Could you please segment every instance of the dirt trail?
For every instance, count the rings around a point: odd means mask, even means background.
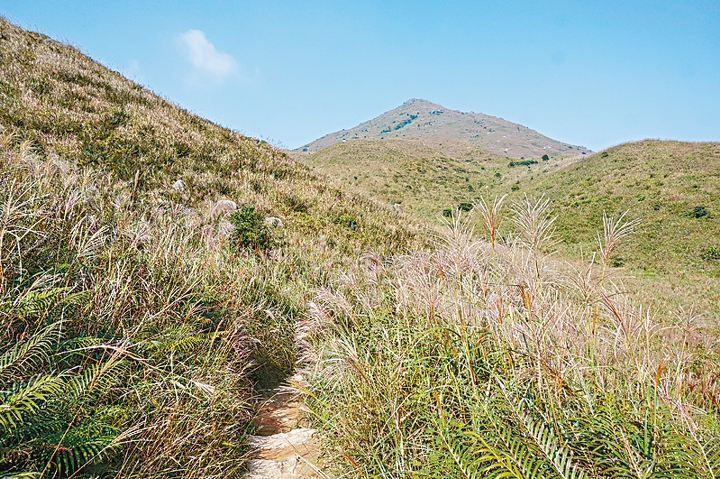
[[[306,478],[328,478],[316,466],[319,456],[319,445],[314,437],[315,430],[302,426],[302,400],[300,394],[294,388],[282,386],[274,390],[271,396],[265,400],[255,423],[257,435],[248,437],[248,444],[254,449],[253,458],[249,463],[248,479],[283,479]]]

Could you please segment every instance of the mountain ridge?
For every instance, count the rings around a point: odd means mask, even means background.
[[[298,148],[299,151],[312,153],[342,141],[357,139],[375,140],[413,136],[441,137],[465,142],[486,149],[490,152],[514,158],[529,157],[579,155],[591,153],[590,149],[552,139],[522,125],[486,114],[453,110],[423,99],[411,98],[399,106],[352,128],[331,133]]]

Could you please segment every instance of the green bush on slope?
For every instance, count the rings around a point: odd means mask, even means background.
[[[236,244],[238,248],[247,249],[251,251],[268,251],[273,245],[273,238],[269,227],[265,222],[265,216],[261,213],[255,211],[254,207],[244,206],[228,215],[228,220],[235,228],[232,234],[232,239]]]

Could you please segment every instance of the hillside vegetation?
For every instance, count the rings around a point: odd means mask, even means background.
[[[543,194],[551,199],[558,217],[557,223],[559,235],[576,250],[583,249],[590,251],[595,240],[595,225],[601,220],[603,211],[617,215],[627,210],[629,217],[641,219],[634,240],[627,245],[623,258],[615,258],[615,262],[652,273],[675,274],[702,272],[712,276],[720,276],[720,263],[713,252],[720,249],[720,143],[685,143],[673,141],[646,140],[614,147],[537,180],[522,191],[528,194]]]
[[[0,477],[240,477],[244,469],[247,435],[257,388],[274,386],[293,370],[297,358],[293,345],[295,322],[303,313],[310,288],[327,283],[334,269],[369,248],[388,254],[411,247],[417,235],[411,221],[366,199],[334,189],[276,149],[196,117],[88,59],[73,48],[0,20],[0,343]],[[217,201],[234,200],[241,208],[232,213],[219,210]]]
[[[640,222],[633,240],[624,244],[612,259],[612,267],[626,267],[639,280],[638,287],[649,291],[672,310],[678,306],[720,314],[720,246],[717,233],[720,229],[718,211],[720,194],[720,147],[718,143],[690,143],[650,140],[620,145],[594,155],[540,159],[516,160],[493,154],[468,144],[441,138],[416,137],[407,139],[357,140],[337,144],[310,155],[295,155],[298,159],[335,179],[344,187],[360,191],[378,200],[397,205],[401,210],[438,224],[458,208],[468,209],[478,201],[508,194],[511,199],[547,197],[552,200],[559,243],[553,246],[565,256],[588,260],[595,250],[598,226],[604,213],[636,219]],[[512,237],[513,232],[500,226],[499,235]]]
[[[499,118],[480,113],[455,111],[422,99],[410,99],[398,107],[352,128],[328,134],[298,149],[299,151],[313,153],[339,142],[360,139],[376,140],[419,136],[444,138],[480,147],[497,154],[514,158],[565,155],[579,155],[591,153],[586,147],[567,144],[547,137],[527,127]]]
[[[720,214],[720,143],[687,143],[672,141],[646,140],[617,146],[538,179],[512,194],[516,197],[544,195],[551,200],[557,219],[555,225],[561,242],[555,247],[563,255],[587,259],[592,255],[596,244],[595,225],[602,220],[603,212],[617,216],[627,211],[626,217],[639,220],[635,235],[615,253],[611,263],[615,267],[626,267],[637,279],[637,287],[647,295],[646,302],[655,300],[670,310],[679,307],[716,316],[720,314]]]
[[[293,157],[325,174],[348,190],[360,191],[375,199],[395,205],[407,212],[438,224],[443,224],[443,215],[447,217],[463,204],[467,207],[481,197],[491,197],[512,192],[516,188],[544,175],[579,160],[580,156],[515,159],[492,153],[485,149],[461,142],[439,137],[409,137],[400,139],[372,140],[354,140],[336,144],[312,154],[290,153]]]
[[[460,222],[451,226],[433,251],[418,252],[381,263],[374,257],[349,269],[343,280],[319,291],[303,328],[310,383],[309,403],[315,423],[326,432],[335,463],[341,465],[345,477],[584,478],[715,478],[720,470],[720,425],[718,414],[718,324],[690,313],[668,318],[634,300],[608,262],[618,245],[632,238],[632,223],[606,217],[595,263],[581,267],[543,254],[552,241],[552,225],[547,201],[520,200],[503,210],[501,202],[487,203],[481,218],[491,232],[505,216],[519,238],[508,247],[476,239]]]

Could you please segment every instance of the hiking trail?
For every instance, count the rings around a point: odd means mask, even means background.
[[[290,386],[281,386],[272,391],[271,395],[263,401],[258,416],[255,420],[256,435],[249,436],[247,441],[252,450],[252,457],[248,465],[248,479],[264,479],[327,478],[328,476],[322,473],[317,465],[319,457],[319,443],[314,437],[316,430],[302,426],[302,397],[298,390]],[[293,377],[288,380],[290,384],[297,378]]]

